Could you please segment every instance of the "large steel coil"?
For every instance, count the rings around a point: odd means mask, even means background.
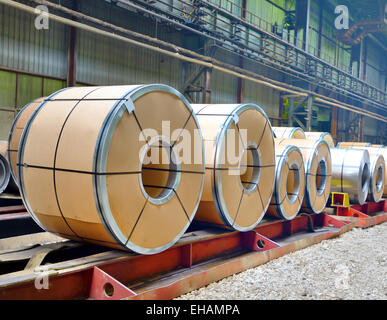
[[[19,147],[20,139],[22,135],[24,129],[29,119],[33,113],[40,104],[45,98],[43,97],[35,100],[23,107],[17,115],[12,124],[8,138],[8,146],[9,144],[8,157],[9,163],[11,170],[11,174],[14,180],[17,184],[17,155]]]
[[[272,129],[268,118],[264,111],[259,107],[253,104],[243,104],[239,105],[192,105],[198,119],[203,133],[206,158],[205,182],[202,200],[195,218],[200,221],[217,225],[241,231],[251,230],[261,221],[267,209],[272,195],[274,184],[275,165],[274,144]]]
[[[301,207],[303,201],[305,189],[305,171],[303,157],[299,148],[295,146],[278,144],[282,140],[275,139],[276,169],[274,192],[267,213],[268,214],[274,217],[290,220],[296,217]]]
[[[369,147],[362,147],[354,146],[350,148],[353,149],[364,149],[368,151],[370,155],[370,157],[373,155],[380,154],[383,156],[384,162],[384,169],[385,167],[384,173],[382,191],[382,196],[387,197],[387,172],[385,171],[387,168],[387,149],[385,146],[381,145],[372,145]],[[375,171],[379,173],[378,174],[373,187],[372,182],[371,183],[370,188],[373,188],[376,186],[378,186],[378,182],[380,177],[381,170],[380,165],[377,165],[378,169]],[[372,197],[368,200],[377,199],[378,197],[378,192],[376,192],[376,196],[375,198],[371,196]],[[377,190],[380,187],[376,187],[376,191]],[[381,162],[379,160],[377,163]],[[372,167],[371,165],[371,169],[372,171]],[[372,163],[372,158],[371,161]],[[372,172],[371,175],[372,177]]]
[[[300,210],[310,213],[321,213],[324,209],[329,198],[331,186],[331,173],[332,167],[330,149],[327,143],[321,139],[316,141],[304,139],[279,139],[278,145],[294,145],[299,147],[303,156],[305,171],[305,193],[303,202]]]
[[[348,193],[351,202],[353,203],[364,204],[368,196],[370,180],[370,157],[367,150],[355,149],[349,149],[331,148],[332,164],[332,192],[341,192]]]
[[[305,132],[306,139],[315,140],[322,139],[326,141],[329,147],[334,147],[335,145],[333,138],[331,134],[327,132]]]
[[[183,234],[191,223],[201,197],[204,177],[204,163],[203,142],[196,117],[186,99],[174,89],[165,85],[133,85],[127,86],[66,88],[51,95],[36,109],[23,131],[18,154],[18,172],[20,188],[25,205],[39,225],[46,230],[71,239],[130,250],[142,254],[151,254],[163,251],[173,245]],[[189,150],[184,149],[184,162],[179,151],[180,140],[187,134],[197,142],[189,145]]]
[[[303,129],[299,127],[273,127],[274,136],[277,138],[297,139],[306,139],[306,137],[305,133]]]
[[[366,148],[370,156],[370,179],[369,194],[367,198],[368,201],[376,202],[380,201],[383,195],[385,186],[385,181],[386,169],[384,156],[376,151],[372,148]]]

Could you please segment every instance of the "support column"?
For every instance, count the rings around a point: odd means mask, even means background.
[[[336,107],[332,107],[331,124],[331,134],[336,144],[337,140],[337,131],[338,113],[338,109]]]
[[[364,120],[364,116],[360,115],[359,114],[358,127],[358,142],[362,142],[363,140],[363,136]]]
[[[237,81],[237,103],[243,103],[244,97],[245,80],[240,78],[238,78]],[[242,9],[241,16],[244,21],[246,17],[247,4],[247,0],[242,0]],[[239,57],[239,67],[243,69],[244,67],[243,61],[243,57]]]
[[[323,10],[324,6],[323,5],[322,0],[319,0],[319,15],[318,36],[318,42],[317,55],[320,59],[321,55],[321,51],[322,37],[323,16]]]
[[[76,82],[76,40],[77,32],[76,28],[72,27],[68,27],[68,41],[67,62],[67,69],[66,86],[68,87],[75,86]]]
[[[293,97],[289,97],[289,101],[288,116],[288,125],[289,127],[293,127],[294,107],[294,99]]]
[[[307,102],[307,130],[308,132],[312,131],[312,113],[313,97],[312,95],[308,95]]]
[[[211,96],[212,78],[212,69],[208,68],[206,68],[206,69],[204,72],[203,84],[202,101],[203,104],[210,104],[211,102]]]
[[[303,50],[307,51],[308,50],[309,32],[310,14],[310,0],[306,0],[306,18],[304,31],[303,44]]]
[[[67,67],[66,86],[68,87],[75,86],[76,82],[76,47],[77,29],[73,27],[69,26],[68,29],[68,39],[67,62]],[[79,1],[77,0],[73,0],[72,3],[72,9],[78,11],[79,11]]]

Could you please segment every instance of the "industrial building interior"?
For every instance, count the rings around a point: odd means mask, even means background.
[[[375,1],[375,6],[363,1],[215,1],[75,1],[25,2],[31,5],[47,4],[51,12],[77,19],[84,23],[175,53],[177,47],[187,49],[181,55],[201,54],[201,61],[215,61],[228,69],[261,81],[254,82],[239,78],[234,75],[183,60],[175,59],[157,52],[74,28],[52,21],[48,30],[31,28],[34,17],[30,14],[1,4],[1,19],[3,26],[1,30],[1,81],[6,85],[1,88],[0,102],[1,140],[6,138],[16,112],[29,101],[67,86],[162,82],[176,87],[191,101],[197,103],[231,103],[254,102],[262,106],[276,125],[300,126],[308,131],[329,131],[339,141],[367,141],[377,144],[386,143],[386,122],[377,120],[386,117],[386,31],[380,15],[385,13],[379,9],[384,1]],[[334,7],[339,4],[347,4],[352,21],[362,20],[347,30],[336,30]]]
[[[280,127],[300,128],[304,133],[319,132],[329,133],[333,139],[326,151],[334,157],[334,147],[342,142],[364,143],[363,147],[387,146],[387,2],[383,0],[86,0],[0,0],[0,140],[10,140],[20,111],[38,98],[44,97],[40,106],[54,104],[56,94],[71,99],[64,94],[78,88],[160,84],[172,87],[181,94],[177,97],[193,107],[184,128],[195,111],[199,120],[204,117],[195,107],[201,105],[257,105],[273,128]],[[1,207],[24,206],[11,214],[30,212],[29,223],[40,220],[39,227],[49,232],[54,222],[43,223],[39,215],[31,212],[38,200],[31,197],[39,193],[45,195],[44,187],[36,186],[34,191],[27,191],[29,159],[35,159],[27,140],[28,131],[24,130],[21,142],[25,143],[24,162],[19,163],[24,153],[18,152],[15,183],[20,186],[20,195],[2,201],[0,196],[0,299],[69,299],[83,297],[94,299],[136,297],[140,299],[178,298],[185,299],[259,299],[257,295],[217,295],[204,292],[205,286],[242,271],[230,266],[227,272],[219,267],[216,272],[225,276],[213,276],[210,281],[198,280],[187,290],[172,288],[166,293],[159,288],[173,286],[163,277],[159,283],[145,284],[161,272],[169,277],[174,269],[170,265],[163,270],[149,271],[148,280],[143,280],[145,275],[138,271],[128,278],[118,266],[102,268],[94,267],[92,277],[82,269],[79,276],[100,279],[102,272],[120,280],[101,296],[91,280],[82,289],[76,289],[72,281],[68,295],[48,290],[35,294],[35,289],[15,285],[16,290],[7,290],[15,280],[8,277],[9,267],[2,268],[1,256],[6,250],[1,241],[12,236],[22,236],[27,227],[20,233],[1,235],[1,215],[10,213]],[[319,179],[316,196],[323,194],[325,212],[312,219],[303,213],[298,216],[312,234],[318,228],[337,228],[338,235],[354,228],[374,225],[382,242],[377,255],[381,270],[385,267],[386,230],[384,223],[387,209],[382,190],[379,200],[366,202],[381,218],[345,204],[347,192],[351,204],[364,205],[343,187],[329,190],[339,194],[342,208],[327,208],[337,204],[328,189],[321,194],[319,190],[334,179],[334,159],[331,175],[329,160],[321,160],[313,177]],[[195,265],[194,244],[183,243],[165,251],[165,259],[180,259],[184,267]],[[62,126],[55,151],[54,172],[55,195],[61,215],[66,216],[64,201],[60,196],[59,177],[55,178],[55,162],[61,151],[59,139],[67,133]],[[96,249],[89,244],[74,250],[68,256],[75,260],[85,255],[111,254],[107,249]],[[384,292],[367,296],[346,294],[343,290],[333,296],[316,296],[325,299],[387,299]],[[243,243],[244,251],[250,238],[234,227],[236,239],[221,245],[215,236],[208,248],[227,246],[236,241]],[[268,244],[268,250],[285,244],[264,232],[258,240],[258,251]],[[330,220],[333,209],[351,214],[351,219]],[[183,203],[185,199],[172,188],[191,223],[196,209],[187,213]],[[157,264],[145,250],[137,264]],[[41,118],[35,113],[37,119],[28,123],[31,140]],[[212,254],[197,261],[217,261],[221,252],[208,249]],[[316,294],[300,290],[301,294],[295,293],[294,299],[309,299]],[[64,263],[57,253],[51,253],[49,263]],[[314,215],[323,210],[310,210],[310,202],[302,205],[303,210]],[[91,169],[71,168],[74,172],[84,170],[103,177],[105,172],[95,174],[96,166]],[[329,238],[321,237],[299,247],[306,247]],[[227,259],[235,258],[236,247],[230,247]],[[205,168],[191,167],[185,170],[208,171],[207,161]],[[386,175],[384,165],[379,177],[382,185]],[[121,289],[119,282],[132,284],[129,289]],[[113,259],[121,259],[124,251],[118,250]],[[309,148],[309,144],[293,143],[301,149]],[[260,143],[254,145],[260,156],[269,150],[259,151]],[[109,233],[113,229],[105,220],[103,225]],[[272,298],[286,299],[285,295],[267,295]],[[197,225],[187,230],[193,232],[201,230]],[[300,226],[288,225],[287,229],[296,230]],[[221,211],[221,203],[210,210]],[[257,267],[258,262],[245,263],[251,267]],[[199,206],[198,219],[205,215]],[[73,195],[84,194],[75,187]],[[97,115],[90,115],[90,121],[97,121]],[[385,284],[385,270],[379,281]],[[267,208],[259,192],[263,210]],[[188,261],[184,260],[187,254],[186,247],[190,250]],[[243,125],[243,117],[239,113],[238,121]],[[244,195],[242,190],[237,215]],[[134,232],[134,227],[126,241],[125,246]],[[276,166],[259,162],[259,166]],[[136,225],[149,199],[149,194]],[[14,151],[9,143],[8,154]],[[101,182],[96,178],[93,188]],[[193,178],[192,193],[196,194]],[[93,189],[97,199],[101,195]],[[272,192],[266,197],[270,203]],[[67,236],[72,241],[78,237]],[[259,186],[258,182],[246,182]],[[53,232],[62,236],[65,232]],[[205,146],[207,139],[203,130]],[[30,179],[41,179],[32,175]]]

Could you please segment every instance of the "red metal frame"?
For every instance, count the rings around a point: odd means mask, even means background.
[[[340,217],[348,217],[356,222],[356,227],[362,228],[366,228],[374,225],[383,223],[383,222],[387,221],[387,200],[383,200],[378,202],[369,202],[362,205],[353,205],[349,207],[344,206],[336,204],[332,204],[335,208],[335,214]]]
[[[31,273],[30,278],[19,278],[15,275],[10,274],[0,277],[0,299],[77,299],[81,298],[104,299],[170,299],[231,275],[264,263],[290,252],[303,248],[340,234],[352,228],[355,224],[337,220],[331,216],[325,214],[305,216],[300,216],[291,221],[277,220],[266,221],[252,231],[243,233],[218,230],[196,237],[199,231],[188,234],[173,247],[161,253],[154,255],[137,255],[114,251],[116,256],[101,262],[80,265],[70,268],[60,268],[58,264],[48,265],[49,289],[36,289],[34,283],[37,273]],[[310,218],[316,228],[326,228],[325,232],[307,233]]]
[[[10,206],[0,207],[0,215],[5,214],[13,213],[26,212],[26,207],[25,209],[24,205],[18,205],[14,206]]]

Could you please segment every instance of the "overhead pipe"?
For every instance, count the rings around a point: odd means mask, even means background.
[[[331,98],[325,97],[307,90],[299,90],[299,88],[291,89],[279,85],[275,85],[267,81],[259,80],[253,77],[244,75],[243,73],[249,73],[248,71],[235,67],[229,66],[230,69],[219,66],[213,63],[220,63],[212,58],[210,63],[196,59],[190,58],[182,55],[178,52],[188,51],[183,48],[177,47],[175,48],[179,50],[175,53],[134,40],[90,26],[68,19],[56,15],[50,14],[50,19],[90,32],[127,42],[131,44],[152,50],[181,60],[200,65],[225,73],[259,84],[281,91],[292,93],[301,96],[307,96],[311,94],[317,97],[331,100],[332,101],[324,100],[321,101],[325,103],[338,106],[340,108],[349,110],[353,112],[367,116],[387,123],[387,118],[371,112],[352,106],[348,108]],[[36,15],[35,9],[29,6],[10,0],[0,0],[0,3],[2,3],[30,13]],[[209,57],[205,58],[208,62]],[[254,76],[258,76],[255,73]]]

